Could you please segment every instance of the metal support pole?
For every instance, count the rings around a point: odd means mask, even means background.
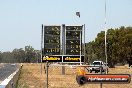
[[[81,36],[82,32],[80,29],[80,66],[81,64],[81,54],[82,48],[81,50],[82,43],[81,45],[82,36],[81,38],[82,34]]]
[[[40,70],[42,76],[42,65],[43,53],[43,24],[42,24],[41,37],[41,65],[40,68],[41,66]]]
[[[104,26],[105,30],[105,51],[106,63],[106,67],[107,65],[107,44],[106,37],[107,33],[106,32],[107,32],[106,27],[106,0],[105,1],[105,25]],[[102,75],[102,63],[100,66],[100,72]],[[102,88],[103,85],[101,81],[100,86],[100,88]],[[107,75],[107,71],[106,69],[106,73]]]
[[[85,23],[84,26],[84,56],[85,62],[86,64],[86,61],[85,56],[86,58],[85,54],[86,50],[85,52]]]
[[[66,31],[65,31],[65,24],[62,24],[62,53],[64,56],[66,53],[65,51],[67,51],[65,50],[65,40],[66,40],[65,38],[66,38],[66,33],[65,33]],[[64,66],[62,66],[62,75],[65,75],[65,67]],[[63,65],[63,62],[62,62],[62,65]],[[63,57],[63,56],[62,57]],[[63,58],[62,58],[63,59]]]
[[[107,35],[106,32],[107,33],[105,29],[105,49],[106,62],[106,67],[108,62],[107,59],[107,46],[106,35]],[[106,75],[108,73],[107,69],[106,71]]]
[[[46,62],[46,88],[48,88],[48,69],[49,65],[48,67],[48,62]]]
[[[102,74],[102,64],[100,62],[100,74]],[[100,88],[102,88],[103,85],[101,81],[100,86]]]

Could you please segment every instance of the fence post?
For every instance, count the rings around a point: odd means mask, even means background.
[[[49,65],[48,67],[48,62],[46,62],[46,88],[48,88],[48,69]]]
[[[102,74],[102,64],[100,64],[100,74]],[[103,85],[101,81],[100,86],[100,88],[102,88]]]

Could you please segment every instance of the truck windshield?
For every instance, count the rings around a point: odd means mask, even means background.
[[[100,65],[100,62],[93,62],[93,65]]]

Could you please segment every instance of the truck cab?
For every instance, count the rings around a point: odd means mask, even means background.
[[[93,61],[93,62],[90,68],[89,69],[89,70],[91,74],[94,70],[96,72],[94,73],[102,72],[106,72],[107,71],[108,73],[108,66],[106,66],[106,64],[102,61]]]

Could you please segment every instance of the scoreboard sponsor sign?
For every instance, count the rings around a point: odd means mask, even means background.
[[[53,56],[44,56],[42,60],[42,62],[48,62],[46,61],[51,62],[65,62],[63,63],[72,62],[76,62],[80,63],[80,62],[84,62],[84,56],[81,56],[81,61],[80,60],[80,56],[61,56],[57,55],[59,56],[55,55],[51,55]]]
[[[42,62],[47,62],[45,61],[52,62],[62,62],[62,56],[44,56],[42,60]]]
[[[63,62],[80,62],[80,56],[63,56]],[[81,62],[84,62],[84,56],[81,56]]]

